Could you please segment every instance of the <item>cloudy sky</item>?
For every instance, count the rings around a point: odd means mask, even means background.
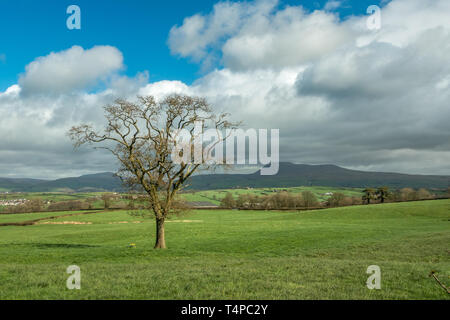
[[[336,1],[284,1],[266,0],[243,2],[184,1],[155,4],[151,1],[77,1],[81,11],[81,30],[68,30],[66,8],[72,3],[65,1],[22,1],[0,3],[0,177],[55,178],[115,170],[115,160],[107,154],[87,148],[75,151],[65,134],[70,127],[81,122],[102,123],[102,106],[119,97],[131,98],[149,94],[161,97],[172,92],[206,96],[218,110],[230,112],[235,119],[242,120],[248,128],[280,128],[280,157],[282,161],[315,164],[334,164],[353,169],[425,174],[450,174],[450,0]],[[370,5],[380,6],[380,29],[369,28],[374,20],[366,11]]]

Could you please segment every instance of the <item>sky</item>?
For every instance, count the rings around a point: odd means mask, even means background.
[[[33,1],[18,0],[0,2],[0,177],[56,178],[115,170],[117,164],[110,155],[88,147],[75,151],[65,133],[71,126],[84,122],[103,124],[102,106],[119,97],[131,99],[137,95],[153,95],[158,98],[173,92],[204,96],[219,110],[228,112],[247,127],[280,129],[280,160],[313,164],[334,164],[353,169],[421,174],[450,174],[450,98],[450,0],[290,1],[263,0],[251,1],[129,1],[117,0]],[[76,4],[81,9],[81,30],[69,30],[66,25],[68,6]],[[381,9],[379,28],[369,28],[367,8],[375,4]]]

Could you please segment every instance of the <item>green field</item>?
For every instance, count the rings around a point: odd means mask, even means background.
[[[313,193],[320,202],[324,202],[330,197],[329,193],[341,193],[348,197],[352,197],[361,198],[363,194],[362,192],[363,188],[324,187],[318,186],[298,186],[300,187],[277,188],[257,188],[235,189],[212,190],[196,191],[185,191],[180,194],[180,198],[188,202],[215,205],[220,205],[221,200],[225,197],[226,193],[231,193],[236,200],[240,194],[251,194],[259,196],[265,196],[284,191],[293,194],[299,194],[305,191],[309,191]],[[53,192],[31,192],[29,193],[13,193],[0,195],[0,199],[8,200],[15,199],[39,199],[52,202],[80,200],[85,200],[89,198],[97,198],[92,203],[92,208],[97,209],[103,209],[104,203],[100,198],[104,193],[100,192],[92,193],[72,193],[72,194]],[[122,197],[126,194],[116,195],[123,198],[121,199],[112,200],[111,207],[121,208],[125,208],[129,201]],[[432,193],[437,196],[447,196],[447,190],[432,190]],[[135,205],[143,204],[136,200]]]
[[[72,211],[70,212],[42,212],[34,213],[12,214],[1,214],[0,217],[0,224],[4,223],[21,222],[40,219],[51,217],[81,213],[83,211]]]
[[[450,200],[429,201],[340,208],[304,212],[246,211],[215,210],[194,212],[173,219],[166,224],[167,251],[152,250],[154,239],[154,221],[131,216],[125,211],[102,212],[85,215],[57,218],[49,223],[76,222],[92,223],[81,225],[41,224],[24,227],[0,227],[0,299],[449,299],[449,295],[428,275],[432,269],[445,284],[450,285]],[[68,290],[65,285],[67,277],[66,268],[73,264],[81,266],[81,290]],[[365,283],[368,277],[366,270],[369,265],[380,265],[382,286],[381,290],[368,290]],[[24,216],[14,215],[19,222]],[[137,248],[129,248],[130,243],[135,243]]]
[[[291,187],[289,188],[260,188],[238,189],[213,190],[201,191],[190,191],[181,193],[179,197],[188,202],[198,202],[209,203],[212,205],[220,205],[220,201],[225,197],[226,193],[231,193],[237,199],[240,194],[252,194],[260,196],[271,194],[275,192],[286,191],[293,194],[298,194],[304,191],[310,191],[315,194],[319,201],[324,201],[330,197],[326,193],[334,193],[339,192],[351,197],[362,197],[362,189],[354,188],[313,187]],[[89,198],[98,198],[92,204],[92,208],[99,209],[103,208],[104,204],[100,198],[103,193],[99,192],[95,193],[75,193],[71,194],[54,192],[32,192],[28,193],[14,193],[1,195],[0,199],[8,200],[15,199],[40,199],[52,202],[80,200],[85,200]],[[112,201],[112,206],[116,206],[120,205],[125,206],[129,201],[122,199]]]
[[[271,194],[276,192],[285,191],[294,194],[299,194],[304,191],[310,191],[315,194],[319,201],[324,201],[331,196],[326,193],[334,193],[339,192],[350,197],[354,196],[357,197],[362,197],[362,188],[345,188],[323,187],[290,187],[288,188],[260,188],[238,189],[210,190],[184,193],[182,196],[186,201],[196,201],[209,202],[216,205],[220,204],[220,200],[225,197],[225,194],[229,192],[236,198],[241,194],[252,194],[260,196]]]

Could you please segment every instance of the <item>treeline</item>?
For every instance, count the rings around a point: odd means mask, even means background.
[[[2,213],[8,214],[27,213],[43,212],[52,211],[73,211],[93,209],[92,204],[93,202],[86,200],[85,201],[79,200],[63,201],[45,204],[43,200],[39,199],[33,199],[28,201],[23,204],[14,206],[8,206],[3,208]]]
[[[147,196],[142,194],[114,194],[106,193],[99,196],[91,197],[80,200],[71,200],[51,202],[39,198],[28,200],[22,204],[11,206],[0,206],[0,214],[6,214],[31,213],[40,212],[74,211],[103,209],[128,210],[148,209],[150,206]],[[173,203],[173,211],[177,213],[187,209],[188,207],[185,202],[177,197]]]
[[[411,188],[405,188],[391,192],[388,187],[380,187],[378,188],[367,188],[363,190],[362,196],[348,196],[340,192],[336,192],[329,196],[325,201],[321,202],[317,199],[316,195],[310,191],[304,191],[300,193],[292,193],[284,191],[268,195],[256,195],[251,193],[241,194],[236,198],[228,191],[220,203],[220,207],[231,209],[261,209],[265,210],[288,209],[305,209],[335,207],[368,204],[391,202],[397,202],[434,199],[437,197],[425,189],[415,190]]]
[[[261,195],[261,196],[249,193],[247,194],[240,194],[236,200],[229,191],[222,200],[221,203],[221,207],[226,208],[253,209],[264,209],[268,210],[275,209],[287,209],[312,208],[319,207],[320,203],[315,195],[309,191],[305,191],[301,193],[295,194],[283,191],[284,192],[279,192],[269,195]]]
[[[120,196],[108,194],[104,194],[99,197],[92,197],[81,200],[71,200],[52,202],[43,200],[38,198],[29,200],[22,204],[13,206],[5,206],[1,208],[1,213],[7,214],[28,213],[42,212],[71,211],[89,210],[100,209],[126,209],[131,206],[134,207],[133,200],[124,195],[125,201],[119,201],[123,198]]]
[[[425,200],[435,199],[436,195],[432,194],[427,190],[423,188],[416,190],[409,188],[404,188],[391,192],[388,187],[380,187],[376,189],[374,188],[367,188],[363,190],[363,195],[362,199],[364,203],[369,204],[374,203],[397,202]],[[448,190],[449,195],[450,194],[450,190]]]
[[[310,191],[304,191],[300,193],[290,193],[286,191],[282,191],[274,194],[266,195],[244,194],[240,194],[236,200],[231,193],[227,193],[220,203],[221,208],[253,209],[275,210],[276,209],[307,209],[353,205],[362,204],[361,197],[350,197],[340,193],[335,193],[328,198],[326,202],[320,202],[317,198],[315,194]]]

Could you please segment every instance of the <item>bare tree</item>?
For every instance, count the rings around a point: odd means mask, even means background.
[[[327,203],[329,207],[337,207],[342,206],[345,202],[345,198],[346,198],[344,194],[339,192],[334,192],[333,195],[332,195],[328,198]]]
[[[85,124],[71,128],[68,134],[76,147],[86,144],[96,144],[101,148],[108,150],[119,160],[120,166],[117,174],[129,187],[138,187],[148,195],[150,206],[156,218],[156,238],[155,249],[161,249],[166,248],[164,227],[165,220],[171,212],[176,194],[182,188],[197,169],[205,164],[205,156],[209,152],[202,152],[201,156],[203,161],[193,159],[195,152],[194,143],[197,123],[202,123],[202,129],[214,129],[218,132],[227,129],[234,129],[239,125],[227,121],[228,114],[215,114],[211,107],[204,98],[186,96],[182,95],[171,95],[157,102],[153,96],[139,97],[136,103],[120,99],[116,100],[115,104],[104,107],[107,124],[105,129],[101,131],[96,130],[90,125]],[[189,132],[191,139],[189,144],[190,152],[180,151],[179,155],[182,161],[175,161],[173,155],[173,148],[180,144],[178,135],[180,131]],[[222,142],[227,137],[217,134]]]
[[[101,197],[101,199],[102,199],[104,203],[104,207],[105,209],[109,209],[111,205],[111,201],[112,199],[111,195],[107,194],[103,194]]]
[[[433,197],[433,196],[429,191],[424,188],[420,188],[417,192],[417,198],[420,200],[432,199]]]
[[[302,192],[302,203],[303,207],[307,208],[314,207],[319,205],[319,202],[316,197],[315,194],[310,191],[307,190]]]
[[[414,189],[410,188],[402,188],[400,191],[400,196],[402,201],[407,201],[418,200],[418,196],[416,191]]]
[[[220,205],[221,207],[231,209],[235,207],[236,206],[236,202],[233,196],[230,192],[227,192],[224,198],[221,200]]]

